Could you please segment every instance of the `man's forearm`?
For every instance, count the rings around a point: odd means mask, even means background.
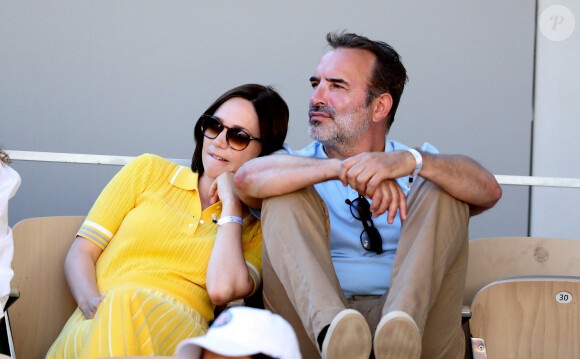
[[[475,161],[465,156],[422,153],[423,157],[423,166],[420,175],[426,179],[438,185],[452,196],[469,204],[471,214],[474,215],[479,213],[494,206],[497,201],[501,198],[502,191],[494,176]]]
[[[269,197],[286,194],[320,182],[337,179],[340,167],[340,160],[334,159],[324,159],[305,157],[286,154],[278,154],[256,158],[246,163],[236,172],[235,179],[236,189],[241,200],[252,208],[260,208],[262,200]]]

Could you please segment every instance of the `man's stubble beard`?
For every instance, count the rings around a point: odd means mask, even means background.
[[[329,114],[332,118],[325,125],[321,125],[319,121],[315,121],[309,120],[308,134],[312,139],[321,143],[326,146],[337,148],[345,148],[354,145],[359,139],[359,137],[369,129],[371,125],[370,116],[370,106],[364,106],[355,111],[344,114],[338,114],[332,109]]]

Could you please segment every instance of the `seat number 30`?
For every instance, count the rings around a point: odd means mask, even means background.
[[[572,294],[568,292],[563,291],[556,294],[556,301],[562,304],[570,303],[572,299]]]

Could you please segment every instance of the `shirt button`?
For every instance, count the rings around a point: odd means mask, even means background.
[[[193,224],[189,224],[189,227],[193,227],[195,225]]]
[[[199,221],[201,222],[199,223],[204,224],[204,221],[202,220]]]

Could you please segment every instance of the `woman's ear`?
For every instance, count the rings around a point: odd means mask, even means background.
[[[373,122],[379,122],[387,117],[391,109],[393,104],[393,100],[391,95],[387,93],[383,93],[374,99],[372,103],[373,109]]]

